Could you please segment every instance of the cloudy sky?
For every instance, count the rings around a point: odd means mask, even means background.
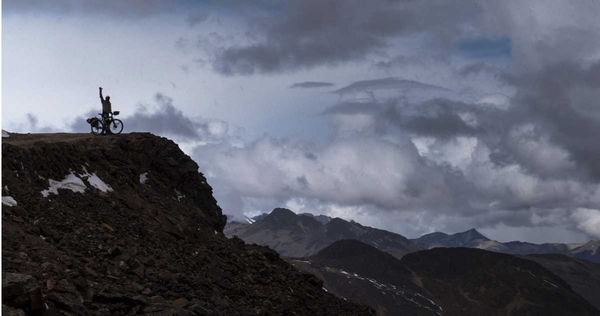
[[[600,237],[600,27],[600,1],[544,1],[260,0],[255,1],[129,0],[4,0],[2,15],[2,128],[14,132],[89,131],[84,119],[100,110],[97,87],[102,86],[124,118],[126,132],[148,131],[174,139],[200,165],[225,213],[236,217],[251,216],[282,206],[297,211],[337,216],[414,237],[433,231],[457,232],[475,227],[492,239],[540,242],[579,242]]]

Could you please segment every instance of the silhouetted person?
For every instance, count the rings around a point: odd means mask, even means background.
[[[110,96],[106,96],[106,98],[103,97],[102,92],[103,88],[99,86],[99,94],[102,105],[102,115],[104,122],[103,122],[105,126],[110,113],[112,112],[112,108],[110,100]]]

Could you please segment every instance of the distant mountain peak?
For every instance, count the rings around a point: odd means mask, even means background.
[[[454,236],[463,236],[467,237],[471,240],[481,239],[488,240],[490,240],[489,239],[474,228],[472,228],[468,230],[461,233],[454,234]]]
[[[284,208],[276,208],[268,215],[283,216],[281,215],[286,216],[295,215],[297,214],[288,209]]]
[[[307,216],[313,218],[319,222],[324,225],[328,223],[332,218],[328,216],[324,215],[315,215],[311,213],[301,213],[297,215],[303,216]]]
[[[275,208],[272,212],[263,218],[262,221],[271,225],[279,226],[280,227],[284,227],[289,225],[293,225],[297,220],[297,215],[292,211],[288,209],[282,208]]]
[[[476,247],[480,246],[481,242],[486,242],[491,240],[473,228],[466,231],[450,235],[442,232],[436,232],[424,235],[419,238],[411,240],[415,243],[427,248],[440,247]]]

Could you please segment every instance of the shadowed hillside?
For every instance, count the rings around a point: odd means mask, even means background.
[[[334,243],[313,256],[303,259],[288,260],[300,269],[313,273],[323,279],[325,288],[332,293],[374,306],[381,315],[598,315],[600,312],[583,298],[573,291],[569,284],[537,263],[510,255],[470,248],[437,248],[407,254],[400,260],[375,248],[355,240],[342,240]]]

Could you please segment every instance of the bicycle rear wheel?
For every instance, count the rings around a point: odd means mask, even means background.
[[[110,121],[108,125],[109,129],[112,134],[119,134],[122,132],[123,128],[123,124],[121,120],[117,119],[114,119]]]
[[[97,135],[102,134],[104,127],[101,121],[99,120],[95,120],[90,123],[91,125],[91,133]]]

